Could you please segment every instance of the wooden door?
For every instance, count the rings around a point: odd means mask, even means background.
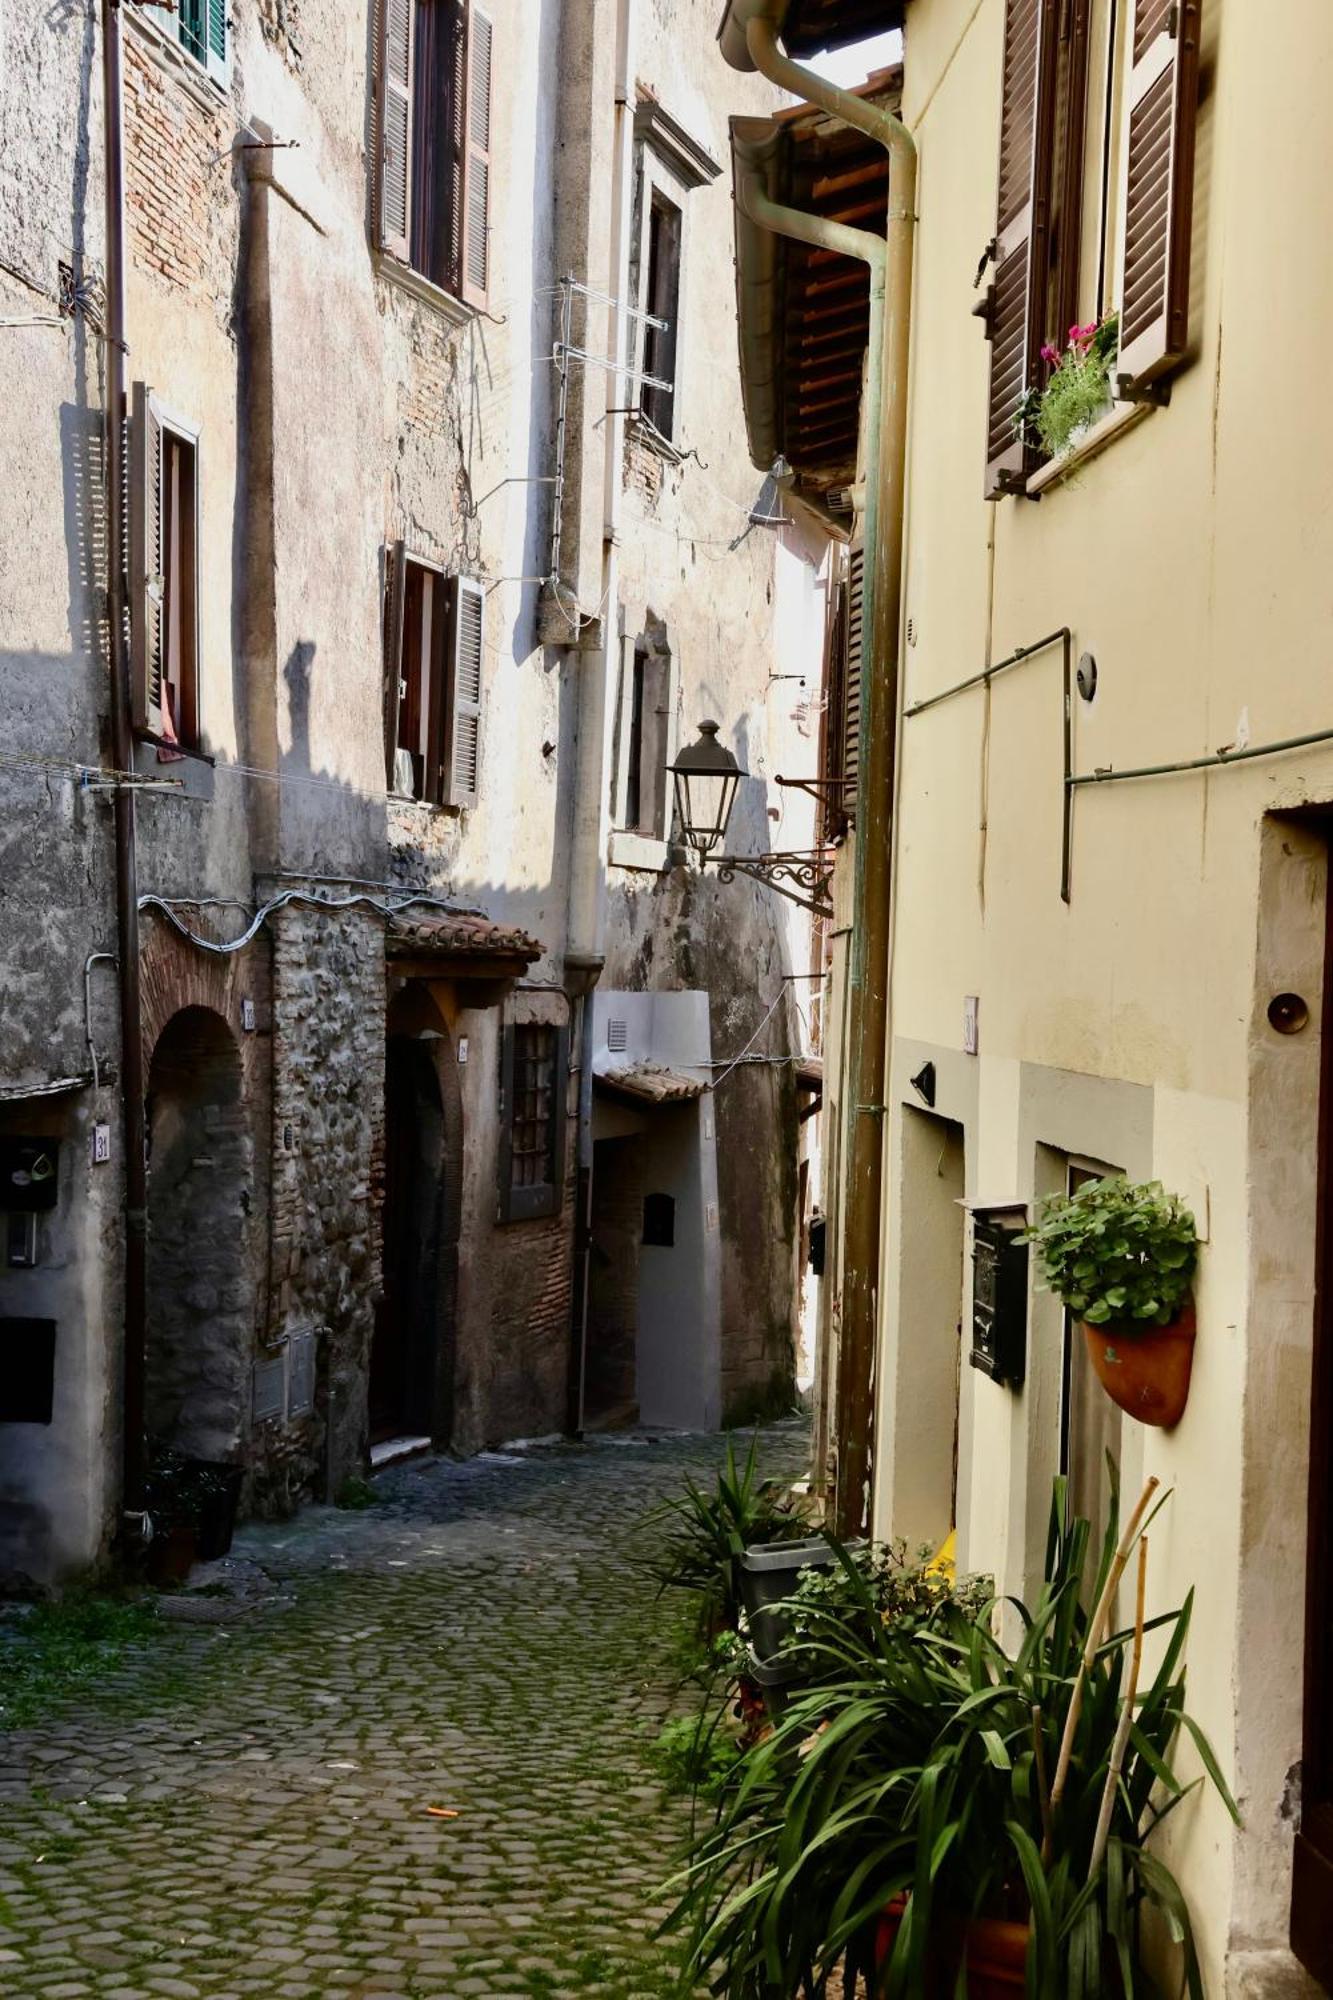
[[[1064,1317],[1064,1357],[1061,1410],[1060,1470],[1068,1480],[1072,1512],[1091,1521],[1093,1550],[1099,1549],[1109,1520],[1110,1495],[1107,1454],[1119,1468],[1122,1443],[1122,1413],[1103,1389],[1093,1369],[1081,1327],[1066,1310]],[[1070,1162],[1066,1190],[1071,1193],[1110,1170]]]
[[[428,1042],[392,1033],[386,1047],[385,1106],[385,1195],[383,1215],[383,1275],[371,1355],[369,1387],[370,1436],[373,1442],[405,1435],[431,1435],[433,1429],[430,1384],[439,1332],[439,1220],[443,1204],[439,1089]]]

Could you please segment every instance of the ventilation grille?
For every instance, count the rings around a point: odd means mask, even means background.
[[[623,1053],[627,1047],[627,1022],[622,1019],[613,1019],[608,1022],[607,1039],[608,1050],[613,1053]]]

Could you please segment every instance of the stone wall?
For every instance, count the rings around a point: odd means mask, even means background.
[[[266,1426],[260,1487],[266,1489],[265,1504],[274,1506],[328,1480],[334,1486],[363,1463],[366,1446],[366,1384],[380,1267],[385,1009],[383,926],[376,914],[358,910],[322,911],[291,904],[271,919],[274,938],[274,1060],[269,1338],[276,1343],[296,1329],[319,1328],[325,1462],[317,1459],[316,1429],[310,1421],[284,1434]]]

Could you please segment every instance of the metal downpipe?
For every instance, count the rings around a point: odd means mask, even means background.
[[[133,736],[125,586],[124,445],[126,325],[121,20],[119,0],[102,0],[107,330],[106,423],[107,623],[114,761],[119,775],[114,804],[114,821],[124,1145],[125,1217],[122,1426],[122,1515],[141,1518],[145,1504],[146,1236],[147,1169],[135,811],[134,790],[125,780],[133,768]]]
[[[870,1514],[875,1361],[881,1245],[893,810],[901,605],[909,343],[917,162],[915,143],[901,119],[829,83],[782,53],[773,23],[756,16],[746,26],[747,49],[764,77],[883,145],[890,159],[880,350],[869,354],[865,431],[874,460],[874,477],[868,477],[864,529],[870,672],[863,672],[849,985],[850,1071],[845,1083],[848,1122],[845,1148],[842,1318],[837,1392],[835,1526],[844,1537],[863,1533]]]

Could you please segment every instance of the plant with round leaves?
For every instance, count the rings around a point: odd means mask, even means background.
[[[1039,1203],[1037,1221],[1026,1237],[1037,1247],[1045,1287],[1056,1293],[1074,1316],[1089,1325],[1166,1326],[1176,1319],[1187,1300],[1197,1261],[1197,1233],[1194,1217],[1179,1197],[1168,1193],[1160,1182],[1133,1183],[1120,1175],[1089,1181],[1069,1195],[1051,1195]]]

